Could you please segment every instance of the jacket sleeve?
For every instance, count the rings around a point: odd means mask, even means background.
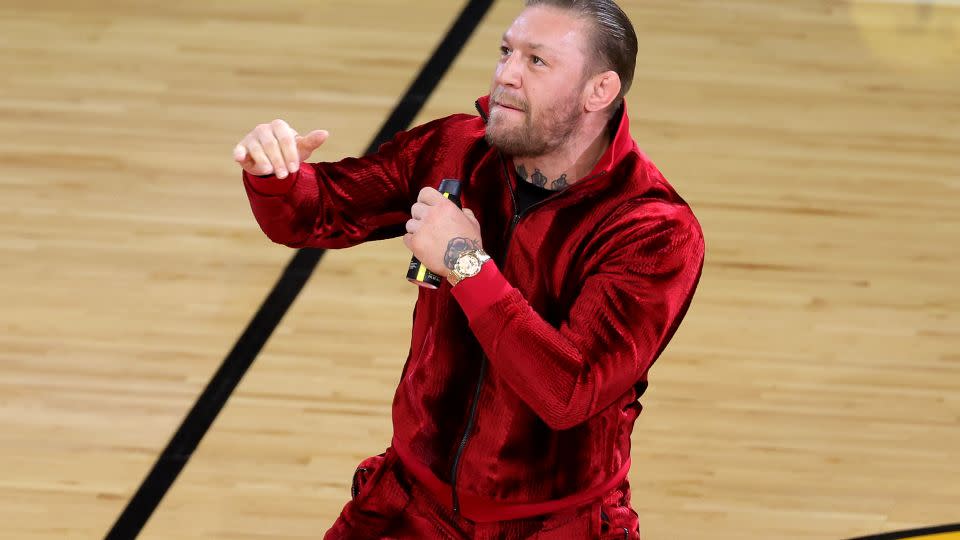
[[[491,260],[477,276],[462,281],[451,290],[467,316],[472,329],[494,369],[552,430],[563,430],[579,425],[615,401],[642,378],[668,343],[687,310],[703,269],[704,245],[701,229],[689,208],[663,204],[658,210],[646,205],[629,219],[634,223],[618,234],[610,248],[598,255],[600,262],[587,274],[565,320],[556,328],[545,321],[516,289],[511,286]]]
[[[416,158],[425,141],[435,133],[434,122],[398,134],[372,154],[361,158],[348,158],[332,163],[302,163],[300,169],[282,180],[273,175],[260,177],[243,172],[243,181],[254,216],[266,236],[274,242],[291,247],[345,248],[367,241],[404,235],[404,225],[419,189],[410,183]]]

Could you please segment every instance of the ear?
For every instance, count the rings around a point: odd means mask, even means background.
[[[610,106],[617,98],[621,89],[621,82],[618,74],[615,71],[609,70],[595,75],[588,80],[586,87],[586,100],[585,107],[587,111],[593,112],[603,110]]]

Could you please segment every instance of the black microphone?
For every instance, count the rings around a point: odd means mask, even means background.
[[[435,289],[439,288],[443,278],[429,271],[416,257],[412,257],[408,270],[407,277],[408,281],[425,288]],[[447,198],[454,202],[458,208],[462,207],[460,202],[461,188],[461,184],[459,180],[453,179],[443,179],[440,184],[438,191]]]

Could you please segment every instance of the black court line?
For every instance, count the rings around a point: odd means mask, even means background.
[[[236,387],[311,275],[326,250],[319,249],[300,249],[291,259],[271,291],[204,390],[140,486],[106,536],[104,540],[127,540],[136,538],[183,468]],[[416,78],[399,101],[365,152],[371,154],[397,132],[407,128],[421,109],[492,5],[493,0],[469,0]],[[398,279],[403,279],[403,268],[406,261],[398,261]]]
[[[952,532],[960,532],[960,522],[952,524],[902,531],[886,533],[875,535],[864,536],[851,539],[849,540],[898,540],[915,538],[922,540],[923,536]]]

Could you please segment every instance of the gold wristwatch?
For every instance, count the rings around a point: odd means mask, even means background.
[[[454,286],[464,279],[477,275],[481,270],[483,264],[492,258],[481,249],[469,250],[460,253],[456,260],[453,268],[447,277],[448,281]]]

